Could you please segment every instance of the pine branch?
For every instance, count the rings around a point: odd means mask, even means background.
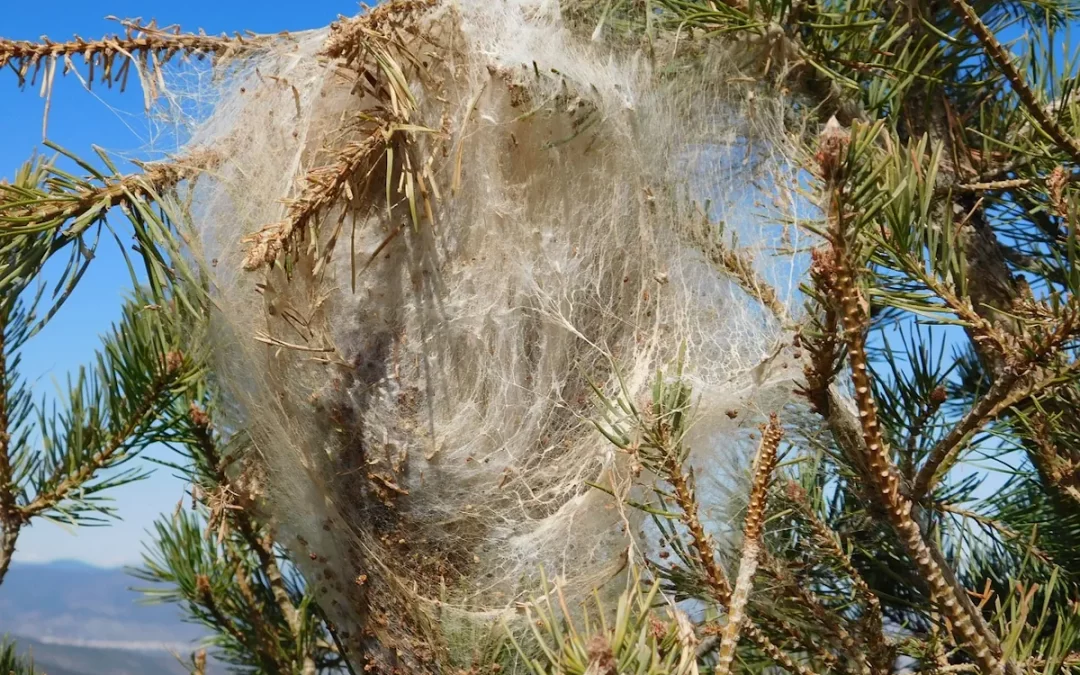
[[[256,555],[279,610],[290,630],[294,640],[299,644],[302,639],[301,618],[290,594],[277,561],[273,538],[268,534],[262,536],[258,535],[259,526],[253,521],[252,506],[249,502],[236,508],[223,508],[227,518],[251,551]],[[242,494],[245,490],[235,486],[226,471],[226,462],[220,453],[211,429],[209,415],[192,402],[189,415],[194,442],[192,451],[198,456],[198,463],[208,474],[210,484],[229,494]],[[305,654],[304,673],[315,671],[315,662],[312,654]]]
[[[1052,184],[1056,180],[1062,186],[1080,181],[1080,174],[1074,173],[1065,174],[1063,170],[1052,172],[1050,176],[1042,177],[1019,177],[1010,179],[984,180],[968,183],[961,183],[937,190],[939,196],[943,196],[950,191],[957,192],[989,192],[1012,191],[1024,188],[1037,187],[1044,184]],[[1014,170],[1013,165],[994,172],[994,176],[1004,173],[1006,175]]]
[[[947,393],[944,387],[939,385],[931,392],[928,403],[922,407],[918,415],[911,423],[908,433],[908,437],[901,460],[901,474],[906,481],[914,480],[914,458],[918,449],[919,441],[927,431],[927,427],[938,412],[947,399]]]
[[[248,251],[243,262],[244,269],[251,271],[273,265],[284,252],[299,252],[300,244],[309,238],[314,248],[319,218],[344,195],[353,195],[352,181],[359,181],[366,188],[380,159],[385,160],[386,184],[385,207],[388,211],[398,203],[393,187],[396,178],[403,189],[414,228],[418,228],[423,216],[433,222],[432,192],[435,188],[430,168],[412,159],[410,134],[436,134],[433,130],[411,122],[417,103],[410,88],[410,67],[422,77],[425,67],[410,45],[403,42],[405,32],[416,33],[410,22],[425,10],[436,5],[436,0],[393,0],[351,19],[345,19],[334,24],[322,53],[325,57],[343,60],[346,65],[360,71],[355,84],[358,93],[369,96],[380,104],[359,112],[342,130],[352,132],[356,139],[325,149],[330,161],[309,171],[305,177],[299,196],[289,201],[285,221],[267,225],[244,238]],[[343,217],[330,237],[321,259],[316,262],[316,272],[329,260],[343,222]],[[395,177],[395,160],[401,165]]]
[[[1016,67],[1007,51],[969,5],[963,0],[948,0],[954,11],[984,46],[987,55],[995,64],[1006,78],[1019,97],[1024,107],[1041,129],[1061,150],[1069,155],[1074,163],[1080,164],[1080,143],[1060,126],[1040,104],[1035,94]]]
[[[733,250],[722,242],[717,240],[708,232],[706,223],[694,237],[705,252],[710,262],[735,280],[745,293],[757,300],[774,315],[781,324],[786,326],[792,323],[786,304],[782,302],[774,287],[759,276],[753,265],[752,258],[744,252]]]
[[[238,34],[233,37],[181,33],[178,29],[160,29],[153,23],[145,25],[130,21],[123,21],[124,32],[88,41],[77,36],[70,42],[54,42],[44,38],[41,42],[22,41],[0,38],[0,67],[9,66],[15,72],[21,86],[28,81],[34,82],[41,71],[43,64],[48,68],[46,75],[50,87],[58,62],[63,61],[62,75],[74,69],[72,57],[81,57],[89,69],[88,84],[94,82],[96,69],[101,69],[101,82],[125,84],[132,64],[145,70],[152,66],[157,69],[178,55],[202,58],[208,56],[218,60],[264,48],[275,38],[267,36],[243,36]],[[118,59],[123,61],[120,66],[115,65]]]
[[[767,501],[769,483],[777,462],[778,448],[782,438],[782,432],[777,415],[772,414],[768,423],[762,429],[762,436],[754,462],[755,466],[746,519],[740,564],[735,587],[728,605],[728,617],[723,631],[714,675],[727,675],[730,671],[745,616],[745,611],[762,547],[762,529]]]
[[[963,590],[949,584],[940,566],[931,553],[918,524],[912,517],[912,503],[901,494],[898,471],[891,461],[877,422],[876,406],[873,400],[864,343],[865,319],[851,273],[843,262],[837,268],[837,286],[844,292],[840,299],[851,372],[868,461],[868,478],[875,487],[875,495],[887,513],[890,523],[924,579],[945,608],[945,612],[970,649],[982,672],[988,675],[1006,672],[999,658],[993,651],[985,635],[990,629],[984,627],[981,617],[962,606]]]
[[[1051,334],[1038,336],[1031,345],[1019,345],[1020,356],[1013,355],[1008,359],[987,393],[980,398],[969,412],[931,450],[924,464],[918,472],[911,494],[913,499],[919,500],[934,486],[938,474],[943,466],[948,466],[963,442],[970,434],[1004,412],[1011,406],[1061,380],[1062,374],[1071,372],[1080,367],[1075,361],[1061,369],[1046,368],[1042,373],[1034,373],[1038,367],[1055,356],[1075,331],[1076,317],[1075,312],[1069,312],[1064,316]]]
[[[2,532],[0,539],[0,584],[4,580],[14,553],[21,525],[16,500],[16,486],[13,481],[10,443],[12,436],[10,426],[8,403],[9,379],[7,368],[7,347],[6,343],[7,317],[0,316],[0,525]]]
[[[287,625],[279,622],[279,616],[266,610],[274,601],[258,571],[252,552],[244,550],[247,544],[227,531],[220,545],[215,538],[209,538],[197,517],[179,511],[171,518],[159,519],[155,524],[157,535],[142,567],[132,572],[137,578],[156,584],[167,584],[169,588],[140,588],[141,592],[154,601],[183,603],[187,615],[214,631],[213,642],[222,650],[219,657],[232,664],[258,668],[258,672],[300,675],[293,656],[298,645]]]
[[[814,671],[795,661],[786,653],[775,645],[755,623],[751,622],[745,625],[742,630],[767,656],[785,670],[796,675],[817,675]]]
[[[389,0],[355,17],[341,20],[330,25],[330,35],[321,53],[330,58],[343,60],[350,65],[358,61],[367,48],[367,42],[374,38],[382,37],[392,28],[404,27],[426,10],[434,8],[439,4],[439,0]]]
[[[0,291],[0,387],[0,418],[0,524],[4,529],[0,547],[0,582],[15,549],[21,528],[34,518],[50,512],[73,523],[91,523],[113,510],[99,503],[99,492],[145,476],[135,469],[104,477],[101,473],[129,461],[147,442],[147,435],[157,426],[174,395],[184,358],[170,351],[154,325],[155,315],[149,309],[164,297],[166,284],[185,265],[178,259],[166,262],[175,252],[164,205],[160,216],[151,212],[144,201],[161,201],[157,192],[180,180],[184,170],[167,165],[152,165],[144,177],[111,179],[60,148],[52,146],[94,174],[92,179],[77,179],[43,161],[30,161],[16,174],[14,182],[0,184],[0,257],[6,265]],[[35,409],[28,390],[13,371],[23,345],[51,319],[75,289],[94,256],[96,241],[88,242],[85,233],[112,205],[126,206],[144,262],[150,292],[138,291],[97,356],[96,368],[81,370],[58,414]],[[23,301],[51,258],[66,248],[72,256],[59,276],[49,309],[40,318],[35,314],[45,287]],[[70,218],[78,222],[63,231],[62,227]]]
[[[691,537],[690,546],[694,551],[704,573],[704,577],[714,597],[718,598],[723,606],[728,604],[732,591],[727,575],[716,559],[714,545],[711,538],[706,532],[699,517],[698,503],[681,463],[673,457],[668,460],[664,475],[665,479],[672,485],[675,501],[683,514],[681,519],[689,532]]]
[[[659,373],[653,389],[652,414],[648,422],[635,411],[631,414],[640,432],[625,429],[621,422],[611,423],[608,429],[598,423],[598,428],[609,440],[659,476],[671,486],[673,498],[681,513],[680,519],[688,531],[690,540],[687,554],[700,569],[711,599],[721,606],[732,608],[733,591],[725,571],[717,559],[714,545],[699,517],[700,508],[694,489],[692,473],[684,465],[687,451],[682,443],[690,411],[690,388],[681,379],[681,364],[674,381],[667,383]],[[798,675],[813,675],[813,671],[796,662],[774,644],[758,626],[749,621],[742,628],[742,632],[781,667]],[[779,443],[779,424],[771,418],[770,427],[775,423],[775,430],[768,435],[769,442]],[[751,534],[759,533],[761,512],[751,519]],[[766,462],[775,462],[775,448],[763,451]],[[758,510],[763,510],[764,502],[760,500]],[[759,463],[757,475],[765,467]],[[640,435],[640,440],[629,440]]]
[[[820,517],[808,502],[808,497],[802,487],[792,480],[788,480],[785,489],[787,497],[797,506],[804,522],[809,526],[819,547],[823,549],[839,564],[852,588],[852,596],[859,595],[867,606],[862,621],[866,641],[870,646],[870,654],[859,654],[849,634],[839,624],[829,629],[837,633],[852,659],[860,664],[860,669],[864,674],[867,669],[874,670],[871,661],[877,661],[880,669],[882,660],[887,663],[891,659],[884,630],[884,622],[880,600],[871,589],[860,572],[855,566],[843,543],[842,537]],[[831,619],[815,611],[815,615],[825,626],[836,617]],[[812,601],[806,603],[813,611],[817,604]],[[797,584],[797,590],[802,592],[803,586]]]
[[[1035,180],[1028,178],[1017,178],[1011,179],[985,182],[963,183],[953,186],[949,189],[959,192],[987,192],[1011,190],[1029,186],[1033,184]],[[943,194],[949,190],[942,190]]]
[[[69,241],[85,231],[111,208],[128,204],[136,200],[154,200],[156,196],[183,181],[191,179],[214,165],[218,158],[210,150],[193,153],[170,162],[156,162],[143,165],[143,173],[124,176],[119,174],[107,176],[97,171],[90,179],[76,179],[49,167],[52,174],[41,187],[6,185],[0,184],[0,237],[59,229],[72,220],[72,225],[61,234]],[[56,146],[51,146],[70,156],[70,154]]]
[[[409,47],[399,41],[401,25],[418,12],[435,4],[432,0],[397,0],[382,5],[358,17],[334,24],[323,54],[328,57],[342,59],[347,65],[361,69],[363,73],[356,81],[357,90],[382,103],[357,114],[344,129],[359,138],[325,149],[330,161],[309,171],[305,176],[299,196],[288,201],[286,220],[268,225],[242,239],[249,246],[242,268],[251,271],[270,266],[285,252],[298,252],[306,238],[314,245],[317,240],[315,229],[321,216],[344,195],[353,194],[352,181],[359,181],[366,188],[380,159],[385,161],[386,181],[385,207],[389,210],[395,205],[394,182],[399,177],[414,227],[419,228],[422,210],[429,221],[434,220],[428,184],[434,182],[428,168],[423,168],[410,157],[410,134],[436,132],[411,122],[416,104],[405,69],[407,64],[422,72],[423,67]],[[329,260],[344,218],[331,235],[321,259],[316,263],[316,272]],[[399,176],[394,175],[395,159],[400,163]]]
[[[1080,463],[1061,456],[1061,449],[1051,436],[1051,429],[1047,414],[1040,409],[1035,413],[1033,423],[1029,424],[1031,429],[1030,440],[1033,447],[1029,449],[1029,455],[1044,480],[1075,507],[1080,507]]]
[[[65,474],[71,468],[65,464],[57,463],[49,477],[41,483],[46,489],[37,493],[33,500],[17,509],[19,519],[23,523],[48,511],[57,509],[61,503],[75,492],[80,490],[102,470],[127,458],[127,451],[134,437],[156,419],[171,397],[170,390],[176,380],[179,366],[165,365],[159,371],[127,417],[117,421],[120,425],[107,439],[99,450],[87,457],[83,457],[76,463],[77,469]]]
[[[243,632],[219,607],[212,589],[209,578],[205,575],[197,575],[195,585],[195,593],[201,604],[214,618],[218,626],[240,644],[245,644],[247,640]],[[275,663],[271,660],[270,667],[276,667]]]
[[[388,144],[392,132],[389,125],[382,125],[369,131],[363,140],[348,143],[336,152],[333,163],[311,170],[305,178],[304,188],[299,196],[288,203],[286,220],[268,225],[242,240],[250,246],[242,264],[244,269],[251,271],[273,264],[284,251],[295,249],[303,240],[321,213],[337,201],[357,174],[364,168],[373,166],[377,157],[382,153]]]
[[[998,405],[1007,398],[1014,386],[1021,379],[1021,373],[1015,369],[1009,369],[1001,374],[994,382],[991,388],[962,419],[958,424],[952,426],[948,434],[934,445],[916,476],[911,492],[911,497],[916,500],[921,499],[936,482],[939,471],[955,453],[970,433],[981,427],[990,420],[990,414],[998,409]]]
[[[262,604],[255,596],[247,579],[247,572],[242,563],[244,556],[227,540],[224,545],[231,555],[229,557],[236,561],[233,576],[242,601],[241,613],[247,624],[253,628],[254,650],[265,655],[267,661],[281,665],[290,661],[288,656],[275,630],[262,617]],[[314,675],[314,660],[308,655],[306,660],[312,675]],[[308,675],[308,667],[303,674]]]
[[[58,71],[62,77],[73,71],[88,89],[92,87],[96,75],[100,70],[100,81],[110,87],[118,83],[122,92],[126,90],[128,80],[133,69],[142,88],[147,111],[158,96],[165,81],[160,70],[179,55],[185,58],[210,59],[217,64],[229,59],[269,47],[276,38],[269,36],[208,36],[204,34],[182,34],[178,28],[172,30],[158,29],[154,23],[143,25],[130,21],[121,21],[125,33],[88,41],[77,36],[70,42],[53,42],[44,37],[40,43],[0,38],[0,67],[9,66],[15,73],[21,88],[29,81],[34,84],[41,75],[45,108],[42,123],[42,137],[48,136],[48,123],[53,87]],[[86,78],[80,75],[72,59],[80,55],[87,69]]]
[[[1012,528],[999,521],[949,503],[934,502],[931,508],[942,512],[954,514],[963,518],[972,520],[986,528],[995,531],[1003,537],[1017,542],[1042,562],[1048,565],[1056,565],[1051,555],[1030,542],[1025,542],[1026,536]]]
[[[857,285],[848,247],[849,224],[844,220],[850,216],[844,203],[844,184],[847,178],[850,137],[837,126],[827,127],[820,140],[817,160],[826,184],[827,211],[831,254],[821,275],[830,278],[829,288],[818,289],[823,294],[833,291],[840,295],[837,300],[854,391],[862,440],[862,471],[891,526],[956,631],[961,635],[965,645],[985,675],[999,675],[1007,671],[1001,660],[999,643],[948,569],[933,552],[924,537],[920,525],[912,515],[913,503],[902,493],[899,472],[892,460],[879,425],[865,346],[865,334],[868,324],[868,306]]]
[[[842,667],[838,658],[828,663],[830,671],[842,671],[862,675],[872,675],[874,668],[871,661],[871,652],[863,642],[857,642],[855,636],[845,627],[843,615],[827,605],[806,580],[795,579],[781,560],[763,553],[771,574],[780,585],[778,589],[784,598],[791,601],[802,610],[806,610],[816,623],[815,628],[821,631],[820,639],[831,643],[835,649],[845,657],[846,662]]]

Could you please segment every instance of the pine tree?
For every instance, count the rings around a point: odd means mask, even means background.
[[[678,364],[658,376],[645,404],[598,388],[597,443],[609,443],[639,467],[645,498],[626,504],[645,513],[664,540],[661,555],[634,566],[613,614],[600,598],[581,611],[565,604],[558,583],[543,583],[521,607],[531,631],[497,631],[490,644],[478,638],[470,659],[403,653],[402,647],[362,654],[327,618],[323,600],[294,564],[309,551],[276,540],[275,525],[260,503],[262,471],[247,429],[233,427],[205,335],[211,311],[206,279],[185,248],[190,211],[178,193],[217,161],[212,155],[185,156],[122,176],[103,153],[92,163],[52,146],[88,176],[79,179],[52,161],[32,160],[0,189],[0,321],[4,330],[0,405],[0,582],[25,524],[39,517],[91,525],[114,515],[99,498],[106,490],[145,475],[132,461],[148,444],[165,443],[179,452],[174,467],[191,481],[193,510],[163,515],[140,578],[157,585],[147,592],[214,630],[212,653],[243,672],[312,673],[397,665],[406,670],[558,673],[829,672],[1080,673],[1080,386],[1076,173],[1080,157],[1080,108],[1072,93],[1079,72],[1067,38],[1078,7],[1068,0],[882,0],[562,0],[569,27],[654,56],[667,49],[671,68],[702,67],[702,46],[718,43],[745,57],[746,92],[786,101],[788,133],[801,149],[800,176],[818,217],[795,224],[814,236],[803,311],[791,313],[755,269],[751,255],[711,222],[701,246],[709,259],[795,335],[786,349],[802,368],[801,405],[773,411],[760,430],[736,547],[717,541],[707,526],[685,440],[700,410]],[[410,136],[429,132],[409,116],[411,63],[398,41],[436,1],[390,0],[383,7],[338,23],[321,54],[364,73],[362,88],[397,114],[365,119],[374,142],[337,147],[334,162],[309,175],[286,217],[252,235],[248,268],[294,269],[332,206],[353,199],[349,181],[371,163],[410,155]],[[132,297],[119,324],[52,413],[35,404],[19,372],[19,351],[65,303],[117,218],[128,222],[136,242]],[[0,42],[0,59],[24,85],[84,67],[86,80],[120,84],[134,68],[148,88],[168,61],[208,57],[218,68],[275,40],[268,36],[213,37],[127,23],[124,34],[93,42]],[[420,168],[400,167],[415,225],[428,197]],[[69,259],[54,293],[39,288],[43,265],[56,254]],[[0,653],[0,671],[21,669],[7,649]],[[191,656],[191,672],[203,672],[206,652]]]

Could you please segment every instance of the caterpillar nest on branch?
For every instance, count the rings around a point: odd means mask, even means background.
[[[536,592],[543,569],[573,598],[609,584],[621,589],[628,556],[641,556],[652,547],[639,514],[590,483],[626,493],[632,466],[592,425],[601,410],[589,383],[608,394],[646,402],[651,378],[685,347],[688,379],[700,401],[689,443],[702,492],[739,462],[745,429],[791,400],[793,370],[767,360],[785,340],[783,324],[735,277],[757,275],[779,288],[772,310],[786,311],[798,273],[794,259],[767,254],[789,235],[771,222],[796,216],[780,101],[753,97],[719,48],[697,45],[686,59],[674,38],[647,50],[564,20],[556,3],[518,0],[392,2],[327,30],[294,35],[286,48],[262,54],[215,84],[217,105],[192,135],[190,146],[215,149],[221,161],[192,187],[193,216],[213,285],[215,371],[232,409],[229,426],[247,434],[266,471],[266,506],[331,621],[353,649],[380,648],[420,663],[447,658],[454,632],[481,630]],[[716,245],[735,236],[745,250],[733,266]]]

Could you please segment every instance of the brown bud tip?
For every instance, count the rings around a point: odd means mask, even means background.
[[[167,353],[165,357],[165,366],[168,373],[174,373],[183,365],[184,357],[182,352],[175,350]]]
[[[822,177],[826,180],[833,180],[838,177],[850,142],[850,133],[841,126],[836,117],[832,116],[826,124],[819,137],[818,151],[815,156],[815,160],[819,167]]]
[[[1058,166],[1051,172],[1046,181],[1050,196],[1051,203],[1054,207],[1055,211],[1060,217],[1068,217],[1068,206],[1065,195],[1065,190],[1070,178],[1064,167]]]
[[[802,501],[806,498],[806,494],[802,487],[793,481],[789,481],[786,485],[787,497],[793,501]]]
[[[616,675],[618,672],[617,663],[610,644],[605,636],[598,634],[593,637],[588,644],[587,649],[587,654],[591,670],[601,675]]]
[[[664,639],[668,632],[668,627],[658,618],[654,616],[649,616],[650,624],[650,629],[654,639],[659,641]]]
[[[197,427],[204,429],[208,428],[210,422],[208,414],[196,403],[192,402],[189,409],[189,416],[193,424]]]
[[[933,404],[940,405],[944,403],[947,399],[947,392],[945,388],[939,385],[931,392],[930,399]]]

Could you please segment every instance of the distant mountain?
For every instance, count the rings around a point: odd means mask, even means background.
[[[59,561],[45,564],[13,564],[0,588],[0,635],[7,633],[15,637],[21,648],[32,647],[36,662],[47,675],[124,675],[128,673],[183,673],[170,651],[188,655],[196,648],[195,641],[207,634],[203,627],[184,622],[177,606],[139,604],[141,595],[130,588],[142,584],[121,569],[102,569],[76,561]]]
[[[22,655],[32,657],[36,671],[47,675],[187,675],[187,671],[174,656],[164,651],[149,652],[91,647],[83,647],[44,643],[16,635],[15,640],[18,652]]]

